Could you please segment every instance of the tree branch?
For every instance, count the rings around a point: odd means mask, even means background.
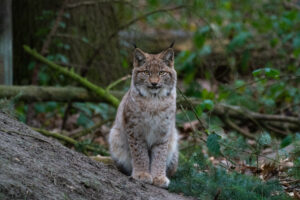
[[[106,90],[109,91],[114,87],[122,82],[127,80],[127,79],[131,78],[131,75],[127,75],[127,76],[122,77],[119,79],[113,82],[106,87]]]
[[[80,144],[79,142],[74,139],[64,135],[57,133],[50,132],[46,130],[37,128],[31,128],[34,130],[48,137],[51,137],[68,143],[69,144],[76,146]],[[88,145],[85,146],[86,150],[88,150],[94,152],[99,152],[101,154],[105,156],[110,155],[102,148],[98,148]]]
[[[86,79],[77,74],[72,70],[69,70],[50,61],[41,55],[35,50],[33,50],[29,47],[25,45],[24,46],[25,51],[41,62],[42,62],[46,64],[53,69],[74,80],[93,92],[100,97],[104,99],[109,103],[115,107],[118,107],[119,103],[119,100],[104,89],[100,87],[97,86]]]
[[[242,129],[228,118],[229,117],[223,117],[224,122],[231,128],[242,134],[246,137],[251,139],[255,139],[255,136],[246,131]]]

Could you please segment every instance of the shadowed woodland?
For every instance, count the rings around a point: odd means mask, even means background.
[[[300,0],[259,0],[255,1],[217,0],[208,1],[202,0],[111,0],[41,0],[5,0],[0,3],[0,174],[0,199],[213,199],[217,200],[236,199],[300,199]],[[180,157],[178,170],[172,178],[168,191],[133,180],[117,171],[109,156],[107,138],[121,99],[130,86],[134,45],[146,52],[158,53],[169,47],[174,40],[175,68],[178,74],[176,125],[180,135]]]

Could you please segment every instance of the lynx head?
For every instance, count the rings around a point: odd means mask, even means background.
[[[133,65],[134,66],[132,76],[132,85],[138,92],[141,96],[152,97],[160,97],[169,96],[175,88],[177,77],[176,72],[174,68],[174,52],[172,48],[168,48],[168,49],[158,54],[149,54],[144,52],[140,49],[136,48],[134,52]]]

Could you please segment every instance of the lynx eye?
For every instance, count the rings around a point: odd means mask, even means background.
[[[164,71],[160,71],[159,74],[159,75],[163,76],[167,74],[168,73]]]
[[[147,70],[146,70],[142,72],[144,75],[150,75],[150,72]]]

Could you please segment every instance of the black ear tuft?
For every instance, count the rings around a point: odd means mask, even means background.
[[[135,49],[137,48],[136,44],[133,42],[132,44]]]
[[[169,48],[173,48],[174,44],[175,44],[175,40],[173,40],[173,41],[169,47]]]
[[[161,57],[160,58],[165,62],[167,66],[172,67],[173,67],[174,63],[174,52],[172,48],[168,48],[168,49],[161,53]]]

